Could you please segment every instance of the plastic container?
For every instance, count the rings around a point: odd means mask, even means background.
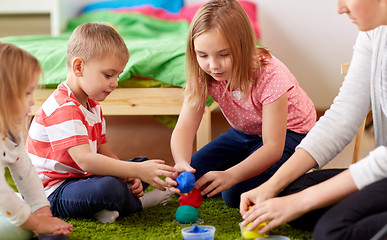
[[[266,237],[261,237],[254,239],[257,240],[290,240],[290,238],[285,236],[277,235],[270,235]]]
[[[214,240],[215,232],[216,228],[214,226],[206,225],[193,225],[193,226],[187,227],[182,229],[181,232],[183,236],[184,240]],[[192,232],[194,231],[194,227],[197,229],[197,227],[201,230],[206,230],[203,232]]]
[[[248,230],[248,227],[252,224],[245,225],[247,226],[243,226],[241,225],[243,224],[239,223],[241,234],[241,236],[245,239],[254,239],[262,237],[266,237],[269,235],[265,233],[266,234],[259,233],[259,230],[263,228],[266,224],[266,222],[261,224],[251,231]]]

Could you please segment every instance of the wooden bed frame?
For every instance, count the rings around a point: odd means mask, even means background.
[[[103,110],[104,116],[143,115],[179,115],[182,105],[184,96],[183,95],[184,90],[181,88],[116,88],[101,104]],[[214,102],[211,106],[206,107],[202,120],[196,135],[196,149],[199,149],[211,141],[211,112],[217,108],[218,104]],[[32,108],[31,113],[33,116],[39,108],[54,90],[55,89],[36,89],[34,96],[35,104]]]

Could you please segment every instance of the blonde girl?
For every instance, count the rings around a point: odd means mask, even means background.
[[[231,207],[238,207],[240,194],[262,184],[279,168],[294,151],[296,146],[315,123],[316,113],[312,102],[304,91],[299,86],[296,79],[287,68],[266,49],[257,46],[255,36],[250,22],[244,10],[236,0],[213,0],[203,4],[194,17],[190,27],[187,43],[187,83],[184,102],[177,125],[172,134],[171,147],[176,169],[180,172],[187,171],[194,172],[196,179],[196,188],[202,189],[202,194],[211,197],[221,192],[226,204]],[[194,138],[202,117],[208,96],[212,97],[219,105],[222,112],[232,128],[192,155]],[[177,188],[172,187],[171,191],[181,193]],[[171,180],[170,185],[177,184]]]
[[[37,59],[27,52],[11,44],[4,43],[0,43],[0,143],[0,177],[0,211],[1,215],[6,217],[7,221],[16,227],[20,227],[35,232],[37,235],[42,234],[51,234],[68,235],[72,230],[72,225],[66,223],[58,218],[53,217],[50,210],[49,203],[44,193],[42,185],[33,167],[24,147],[24,143],[27,131],[26,126],[28,115],[34,102],[33,99],[33,93],[37,85],[42,72],[40,65]],[[21,199],[8,184],[4,176],[6,167],[8,167],[19,190],[24,199]],[[6,232],[2,232],[2,236],[6,238]]]

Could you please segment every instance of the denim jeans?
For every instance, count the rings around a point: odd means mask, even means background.
[[[119,212],[120,216],[127,216],[131,214],[142,210],[142,206],[140,200],[132,194],[125,182],[119,178],[111,176],[92,175],[92,176],[84,178],[73,178],[65,180],[48,198],[51,204],[51,210],[54,216],[59,217],[76,217],[89,218],[93,217],[95,213],[105,209],[111,211],[115,210]],[[146,157],[138,157],[127,161],[138,162],[148,160]],[[146,183],[143,183],[143,188],[144,190],[150,185]]]
[[[233,128],[221,135],[202,148],[192,156],[191,162],[191,166],[196,169],[195,176],[196,180],[197,180],[209,171],[223,171],[241,162],[263,145],[263,142],[261,137],[257,135],[249,135]],[[239,207],[240,199],[241,194],[260,185],[269,179],[277,170],[294,152],[296,147],[305,136],[305,134],[301,134],[288,130],[286,136],[285,145],[282,158],[262,173],[245,181],[239,183],[227,190],[222,192],[222,196],[225,203],[230,207]]]

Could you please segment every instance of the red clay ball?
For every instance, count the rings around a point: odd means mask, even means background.
[[[179,197],[179,202],[180,206],[186,205],[191,206],[196,208],[200,207],[203,201],[203,198],[199,189],[194,188],[187,196],[183,196],[183,195]]]

